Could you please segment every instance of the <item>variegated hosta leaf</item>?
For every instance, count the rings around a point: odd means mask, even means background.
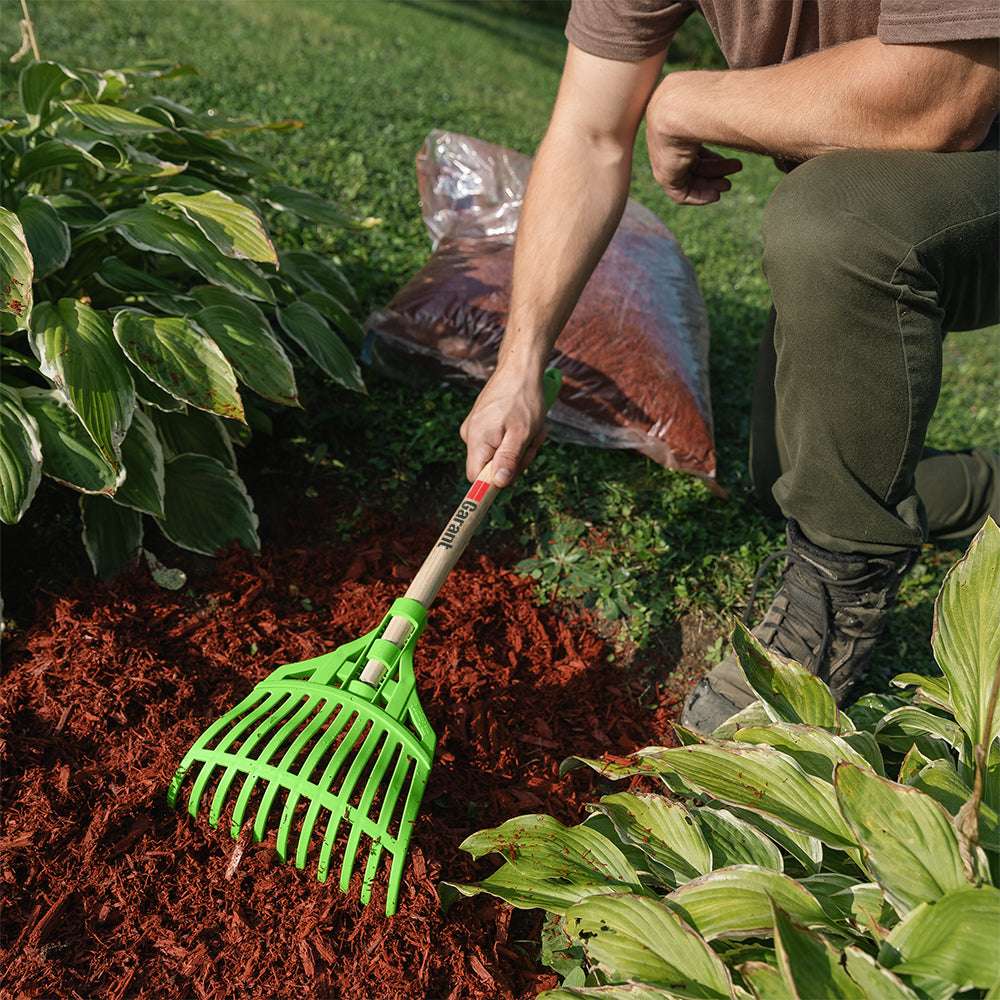
[[[583,986],[564,986],[538,994],[538,1000],[684,1000],[675,991],[640,983],[626,983],[610,986],[587,987]]]
[[[935,603],[932,645],[936,659],[947,679],[955,717],[973,745],[989,746],[1000,728],[1000,698],[995,704],[991,718],[987,716],[991,686],[1000,667],[1000,552],[1000,526],[989,516],[963,556],[948,572]]]
[[[884,927],[896,922],[895,912],[888,907],[881,887],[875,882],[859,883],[855,876],[832,872],[823,872],[803,878],[799,884],[814,895],[830,919],[836,922],[854,923],[862,933],[872,934],[876,937],[884,936]]]
[[[748,864],[779,872],[783,871],[783,859],[780,851],[774,843],[759,830],[727,809],[719,809],[703,806],[693,810],[712,855],[712,868],[717,869],[737,865]]]
[[[602,777],[611,780],[621,780],[636,775],[659,776],[656,767],[647,761],[636,757],[609,759],[601,759],[578,756],[569,756],[561,762],[559,772],[560,776],[582,767],[587,767],[593,770]]]
[[[849,764],[837,766],[834,783],[841,810],[857,839],[869,869],[883,888],[889,900],[901,915],[924,901],[933,901],[944,894],[967,884],[956,834],[947,814],[933,799],[913,788],[883,779],[868,770]]]
[[[352,222],[350,215],[333,203],[310,192],[296,189],[283,185],[275,185],[268,189],[266,200],[276,209],[289,212],[306,220],[337,227],[341,227]]]
[[[817,872],[821,867],[824,856],[823,844],[819,839],[801,832],[778,819],[735,806],[731,804],[727,810],[757,830],[787,853],[807,872]],[[723,804],[713,802],[709,804],[717,807]]]
[[[866,761],[869,766],[879,775],[885,776],[885,763],[877,739],[871,732],[860,730],[852,732],[847,732],[842,728],[841,733],[841,739]],[[842,719],[847,720],[847,715],[842,713]]]
[[[152,198],[154,203],[172,206],[181,211],[225,256],[278,264],[277,254],[260,217],[249,207],[220,191],[210,191],[196,196],[173,192],[165,192]]]
[[[50,61],[38,61],[30,64],[23,69],[19,76],[18,86],[21,103],[32,129],[37,128],[48,113],[51,101],[60,94],[63,86],[69,79],[78,79],[76,75],[61,65]]]
[[[278,307],[276,312],[280,326],[291,339],[302,348],[317,365],[336,382],[346,388],[361,392],[366,392],[358,365],[344,343],[330,328],[324,319],[313,307],[302,301],[296,301],[284,307]]]
[[[787,755],[767,747],[756,747],[721,741],[717,743],[639,752],[664,772],[676,773],[688,785],[723,802],[774,817],[809,835],[817,837],[833,847],[848,849],[854,847],[854,840],[839,812],[832,787],[826,782],[808,775]]]
[[[767,745],[783,752],[796,761],[806,773],[826,781],[832,781],[833,769],[838,762],[849,762],[868,769],[869,763],[840,737],[819,727],[787,723],[777,723],[765,726],[754,726],[738,730],[733,739],[738,742]]]
[[[136,511],[121,506],[106,497],[83,495],[80,499],[83,543],[96,575],[102,579],[110,578],[138,559],[143,537],[142,516]]]
[[[48,201],[59,214],[60,218],[72,229],[87,228],[96,224],[104,217],[105,213],[97,201],[85,192],[74,190],[67,190],[47,196]]]
[[[107,461],[117,470],[121,467],[120,450],[135,408],[135,389],[127,364],[104,314],[77,300],[65,298],[56,303],[41,303],[33,312],[30,338],[32,348],[41,365],[42,373],[60,389]]]
[[[186,220],[173,217],[148,205],[114,213],[88,232],[100,232],[113,227],[131,244],[140,250],[174,255],[211,282],[251,298],[268,302],[274,302],[273,291],[262,273],[250,262],[224,256],[199,229]]]
[[[164,454],[154,426],[149,417],[137,408],[130,428],[122,447],[122,458],[126,476],[114,495],[115,502],[155,517],[162,517],[164,513]]]
[[[778,716],[781,721],[811,725],[838,731],[841,723],[841,718],[831,691],[823,682],[797,663],[785,662],[766,649],[756,637],[741,623],[737,623],[732,640],[741,665],[750,685],[758,695]]]
[[[205,308],[194,314],[191,320],[214,340],[233,367],[240,381],[266,399],[286,405],[299,405],[293,368],[284,350],[275,337],[268,322],[251,322],[244,312],[230,306],[217,305]]]
[[[731,982],[724,965],[702,938],[666,905],[656,900],[634,895],[615,894],[589,897],[571,908],[566,915],[566,930],[582,944],[589,966],[600,973],[608,983],[637,981],[707,998],[726,1000],[732,996]]]
[[[950,693],[947,680],[942,677],[935,677],[910,673],[903,673],[893,677],[890,682],[893,686],[902,688],[915,687],[917,694],[916,701],[926,703],[953,714],[953,710],[950,701]]]
[[[702,937],[709,941],[720,938],[769,937],[772,929],[772,901],[787,911],[799,922],[807,926],[828,927],[831,921],[815,897],[799,883],[780,873],[745,865],[719,869],[688,882],[671,892],[665,899]]]
[[[173,396],[150,380],[142,371],[128,360],[128,366],[135,386],[137,399],[149,405],[153,409],[164,412],[184,413],[187,409],[185,402]]]
[[[904,705],[887,713],[875,728],[875,734],[879,742],[899,752],[904,752],[915,742],[925,751],[929,749],[928,741],[942,740],[948,746],[961,748],[963,741],[962,729],[949,718],[913,705]]]
[[[35,280],[39,280],[64,267],[70,258],[71,240],[69,229],[46,199],[36,195],[27,195],[20,200],[17,211],[34,264]]]
[[[739,966],[740,973],[751,987],[756,1000],[801,1000],[786,985],[781,973],[778,969],[764,962],[750,961]]]
[[[18,329],[26,329],[32,310],[32,283],[34,279],[34,266],[21,222],[16,214],[0,206],[0,296],[0,312],[14,316]]]
[[[926,763],[913,777],[909,784],[941,804],[953,817],[972,796],[973,790],[960,778],[951,760],[934,760]],[[981,801],[978,808],[979,832],[979,844],[986,850],[996,854],[1000,852],[1000,814],[989,802]]]
[[[839,1000],[868,1000],[867,996],[849,976],[841,964],[839,952],[821,936],[798,925],[775,903],[772,907],[775,952],[778,966],[786,986],[792,995],[801,998],[829,998]]]
[[[714,739],[725,740],[730,740],[738,730],[746,727],[760,725],[768,725],[775,721],[775,715],[762,700],[756,700],[730,717],[711,734]]]
[[[26,411],[16,390],[0,382],[0,520],[9,524],[16,524],[30,505],[41,477],[43,456],[38,426],[34,418]]]
[[[338,299],[328,293],[315,290],[308,290],[301,295],[301,300],[314,308],[357,350],[361,349],[365,336],[364,328]]]
[[[972,988],[987,989],[1000,982],[1000,950],[997,946],[997,929],[1000,925],[1000,890],[986,885],[976,888],[968,887],[950,892],[933,903],[922,903],[910,912],[892,931],[880,949],[879,962],[899,974],[941,980],[956,985],[960,990]]]
[[[915,742],[905,754],[901,762],[897,778],[900,783],[907,784],[912,784],[912,780],[925,765],[936,759],[944,759],[929,757],[922,752]],[[946,761],[953,767],[949,756]]]
[[[357,304],[357,296],[341,270],[328,258],[309,251],[298,250],[294,251],[284,251],[279,254],[279,273],[294,283],[301,291],[312,290],[328,293],[336,298]]]
[[[102,261],[95,275],[101,283],[114,290],[128,294],[136,294],[146,292],[172,294],[176,291],[175,285],[158,275],[141,270],[126,263],[116,256],[109,256]]]
[[[167,459],[185,453],[203,454],[214,458],[236,472],[237,464],[232,442],[220,418],[200,410],[192,409],[184,413],[153,411],[149,414],[156,428]]]
[[[78,101],[63,102],[63,107],[86,127],[104,135],[134,137],[164,131],[166,127],[159,122],[113,104],[97,104]]]
[[[114,335],[126,355],[150,380],[174,397],[201,409],[238,420],[244,420],[243,408],[233,370],[217,344],[186,317],[158,317],[137,310],[123,309],[114,318]]]
[[[693,878],[712,869],[711,851],[695,819],[684,805],[660,795],[623,792],[604,796],[599,803],[590,805],[588,809],[606,815],[624,842],[637,848],[654,861],[672,870],[681,880]]]
[[[892,972],[881,966],[865,952],[854,946],[849,946],[844,951],[845,967],[849,975],[861,989],[865,997],[880,1000],[918,1000],[918,995]]]
[[[112,494],[121,478],[104,457],[60,391],[33,387],[26,387],[20,390],[21,402],[36,422],[41,440],[43,460],[42,472],[57,481],[85,493]]]

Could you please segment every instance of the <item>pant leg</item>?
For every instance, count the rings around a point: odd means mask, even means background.
[[[919,545],[926,536],[928,519],[916,489],[916,472],[940,386],[942,339],[946,330],[972,329],[996,323],[1000,310],[998,277],[998,168],[996,152],[988,150],[967,153],[845,152],[816,157],[796,169],[779,184],[764,216],[764,268],[774,297],[774,436],[779,474],[771,492],[783,515],[796,519],[812,542],[835,551],[882,553]],[[754,419],[755,466],[767,466],[764,436]]]

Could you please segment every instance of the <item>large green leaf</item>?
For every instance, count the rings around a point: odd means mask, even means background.
[[[175,412],[184,413],[187,409],[187,405],[181,400],[176,398],[151,381],[142,371],[129,361],[129,370],[135,385],[137,398],[157,410],[165,412]]]
[[[803,925],[825,927],[831,923],[817,899],[798,882],[780,873],[747,865],[719,869],[686,883],[669,894],[665,899],[702,937],[709,941],[719,938],[769,937],[772,925],[771,902],[777,903]]]
[[[0,313],[14,315],[18,329],[27,328],[32,309],[32,287],[34,267],[21,221],[14,213],[0,206],[0,291],[2,295],[0,302]]]
[[[894,709],[886,714],[876,726],[875,733],[879,742],[899,752],[904,752],[915,743],[925,750],[929,749],[926,738],[941,740],[951,746],[961,748],[963,741],[962,729],[950,719],[914,705],[905,705]]]
[[[79,300],[64,298],[54,305],[47,302],[36,306],[32,316],[31,345],[44,373],[62,392],[107,461],[117,470],[121,467],[120,450],[135,408],[135,389],[126,361],[105,316]]]
[[[944,894],[967,884],[955,831],[946,812],[931,798],[913,788],[884,779],[867,769],[841,763],[836,770],[834,784],[842,812],[858,840],[868,867],[879,882],[893,906],[902,914],[924,901],[933,901]]]
[[[708,998],[730,998],[732,994],[730,979],[724,965],[707,944],[676,913],[659,901],[635,895],[616,894],[591,896],[568,910],[566,923],[567,931],[581,942],[589,965],[600,973],[610,984],[633,981],[677,989],[687,994]]]
[[[210,336],[220,348],[243,383],[266,399],[286,405],[298,405],[298,400],[294,373],[288,357],[267,322],[251,321],[244,311],[225,305],[217,305],[202,309],[190,319]]]
[[[604,796],[599,803],[587,807],[608,817],[623,842],[637,848],[653,861],[670,869],[683,881],[712,870],[712,854],[697,822],[684,805],[660,795],[623,792]]]
[[[261,219],[252,209],[221,191],[210,191],[196,196],[173,192],[167,192],[154,196],[152,203],[176,207],[192,223],[226,256],[270,263],[277,265],[278,257]]]
[[[956,719],[973,744],[990,745],[1000,726],[1000,698],[996,704],[991,718],[987,717],[990,689],[1000,665],[1000,550],[1000,526],[989,516],[965,554],[948,572],[935,603],[932,645],[936,659],[948,681],[951,701]]]
[[[1000,950],[997,933],[1000,926],[1000,890],[989,885],[976,888],[968,887],[951,892],[932,903],[922,903],[910,912],[892,931],[883,944],[879,954],[879,962],[897,973],[948,981],[962,989],[974,988],[987,989],[1000,982]]]
[[[233,541],[252,551],[259,551],[258,521],[252,502],[239,475],[216,460],[204,455],[184,454],[169,459],[165,465],[165,516],[157,522],[168,539],[183,548],[207,555],[213,555]]]
[[[137,559],[140,551],[143,537],[142,517],[137,511],[117,505],[107,497],[84,495],[80,497],[83,543],[96,575],[103,579],[112,577]]]
[[[789,756],[769,748],[720,741],[716,743],[640,752],[661,771],[678,774],[686,784],[723,802],[779,819],[801,832],[819,838],[831,846],[848,849],[854,846],[854,840],[838,810],[833,788],[827,783],[807,774]]]
[[[69,259],[71,247],[71,239],[69,229],[46,199],[36,195],[27,195],[20,200],[17,213],[23,227],[24,235],[34,263],[35,280],[40,280],[65,266]]]
[[[771,652],[741,623],[737,623],[732,639],[740,663],[750,685],[758,695],[784,722],[799,723],[837,730],[841,724],[841,717],[829,688],[819,679],[797,663],[784,661]]]
[[[96,233],[112,227],[135,247],[141,250],[177,256],[186,264],[213,283],[258,300],[273,302],[274,296],[270,286],[262,274],[251,262],[228,257],[220,252],[197,227],[183,219],[176,218],[147,205],[142,207],[122,210],[109,216],[89,232]]]
[[[806,773],[831,782],[834,768],[838,762],[850,762],[862,767],[870,767],[867,761],[840,737],[819,727],[788,723],[777,723],[766,726],[755,726],[738,730],[732,739],[739,742],[772,746],[795,760]]]
[[[365,332],[362,326],[342,303],[333,296],[327,293],[314,290],[310,290],[303,293],[300,297],[302,301],[312,306],[356,349],[361,349],[365,338]]]
[[[918,1000],[918,995],[906,985],[891,971],[881,966],[865,952],[854,946],[849,946],[844,950],[845,968],[850,976],[861,988],[865,997],[880,1000]]]
[[[164,454],[152,420],[137,408],[130,428],[122,447],[122,458],[126,476],[113,497],[115,502],[155,517],[164,517]]]
[[[236,471],[237,463],[231,440],[220,418],[201,410],[193,409],[185,413],[154,411],[150,413],[167,458],[186,453],[205,454],[216,459],[224,465]]]
[[[296,301],[277,309],[277,317],[282,328],[294,342],[298,344],[323,371],[339,384],[359,392],[366,392],[358,365],[344,343],[330,328],[324,319],[313,307],[302,301]]]
[[[972,796],[973,791],[961,778],[950,760],[939,759],[925,764],[912,778],[908,784],[939,802],[953,817]],[[994,853],[1000,853],[1000,818],[997,811],[989,802],[981,801],[977,810],[979,823],[979,841],[982,847]]]
[[[562,986],[555,989],[546,991],[538,995],[538,1000],[678,1000],[679,994],[673,991],[640,983],[625,983],[609,986],[585,987]]]
[[[127,308],[116,313],[114,324],[114,334],[126,355],[150,380],[173,396],[201,409],[239,420],[245,419],[234,372],[218,345],[186,317],[159,317]]]
[[[945,678],[911,673],[903,673],[893,677],[890,682],[893,686],[904,688],[913,686],[916,690],[916,702],[921,703],[926,703],[953,714],[948,683]]]
[[[267,190],[266,201],[276,209],[289,212],[306,220],[332,226],[341,227],[352,222],[350,215],[333,203],[308,191],[295,189],[284,185],[274,185]]]
[[[719,809],[703,806],[694,811],[712,855],[712,868],[716,869],[735,865],[748,864],[779,872],[783,871],[783,861],[781,853],[774,843],[759,830],[727,809]]]
[[[840,954],[823,937],[800,926],[776,904],[772,906],[774,943],[778,966],[787,987],[792,994],[804,1000],[868,1000],[867,996],[849,976],[840,963]]]
[[[57,481],[85,493],[104,494],[113,493],[121,477],[101,454],[93,440],[70,407],[64,395],[58,390],[27,387],[20,390],[21,402],[37,423],[41,441],[43,458],[42,472]]]
[[[750,961],[739,966],[739,971],[750,986],[756,1000],[801,1000],[788,988],[780,971],[776,968],[764,962]]]
[[[48,196],[48,202],[59,214],[60,218],[72,229],[79,228],[88,228],[98,223],[105,215],[104,211],[96,200],[86,193],[78,190],[66,189],[58,193]]]
[[[356,304],[357,296],[341,270],[328,258],[309,251],[298,250],[294,251],[284,251],[279,254],[280,265],[279,274],[292,281],[301,291],[314,290],[327,293],[342,300],[346,299]]]
[[[63,107],[86,127],[101,134],[113,136],[141,136],[163,131],[167,128],[161,123],[116,105],[90,103],[78,101],[64,102]]]
[[[95,275],[101,283],[114,290],[128,294],[146,293],[144,292],[172,294],[176,291],[176,286],[169,281],[155,274],[143,271],[126,263],[116,256],[109,256],[102,261]]]
[[[51,101],[59,95],[64,84],[71,79],[79,79],[76,75],[59,64],[48,61],[32,62],[20,72],[18,85],[21,103],[32,128],[37,128],[48,113]]]
[[[42,472],[42,449],[38,427],[33,417],[26,411],[16,390],[0,382],[0,520],[11,525],[18,522],[34,497]]]
[[[799,884],[813,894],[833,922],[845,922],[854,924],[863,932],[871,932],[880,937],[883,933],[885,923],[895,923],[895,912],[888,908],[884,894],[878,884],[873,882],[859,883],[855,876],[829,871],[804,877]]]
[[[29,149],[20,159],[17,170],[17,179],[23,183],[34,178],[36,174],[62,167],[74,167],[85,164],[105,170],[121,158],[120,150],[109,142],[88,143],[60,136],[38,144]],[[96,225],[99,220],[92,220],[88,225]],[[97,154],[104,153],[103,158]]]

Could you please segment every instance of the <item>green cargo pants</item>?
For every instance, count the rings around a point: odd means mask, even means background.
[[[1000,322],[1000,275],[998,269],[1000,166],[994,136],[978,151],[958,153],[845,151],[816,157],[793,170],[779,183],[764,213],[764,270],[773,295],[772,327],[761,344],[751,425],[750,468],[756,492],[766,507],[796,520],[813,543],[838,552],[886,553],[919,545],[929,537],[957,537],[976,529],[1000,490],[1000,462],[991,452],[929,453],[923,441],[939,395],[944,334],[988,326]],[[988,405],[1000,406],[1000,366],[997,362],[998,394]]]

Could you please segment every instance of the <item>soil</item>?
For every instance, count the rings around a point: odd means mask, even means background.
[[[436,888],[440,879],[473,880],[496,868],[496,859],[475,863],[457,847],[469,833],[520,813],[548,811],[567,823],[583,819],[582,804],[601,792],[596,775],[579,770],[559,779],[558,762],[571,753],[597,756],[670,740],[669,725],[682,697],[677,681],[656,685],[608,659],[612,648],[589,619],[535,604],[532,585],[490,556],[469,554],[446,584],[417,650],[417,673],[422,702],[439,739],[438,756],[416,828],[397,917],[385,919],[381,883],[369,907],[277,859],[268,844],[246,844],[166,806],[163,792],[182,754],[197,735],[276,665],[311,657],[369,630],[403,588],[434,535],[370,513],[347,541],[314,543],[316,524],[336,520],[314,504],[284,521],[281,540],[256,557],[236,549],[216,561],[188,559],[189,587],[179,592],[161,590],[141,569],[108,584],[81,580],[54,593],[39,593],[33,616],[8,639],[0,698],[4,766],[0,885],[6,906],[0,934],[0,992],[10,997],[227,997],[486,998],[531,996],[557,982],[537,959],[538,914],[520,913],[484,896],[462,901],[442,914]]]

